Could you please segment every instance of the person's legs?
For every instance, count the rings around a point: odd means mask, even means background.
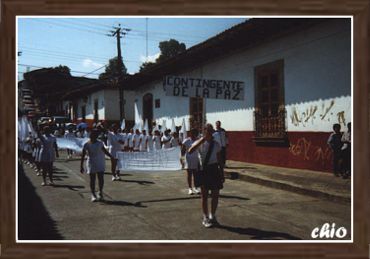
[[[101,200],[103,199],[103,195],[104,179],[104,172],[98,172],[97,174],[98,178],[99,190],[99,197],[97,197]]]
[[[46,185],[46,178],[47,170],[47,166],[45,162],[41,162],[41,169],[42,173],[43,181],[41,185],[43,186]]]
[[[335,176],[339,176],[339,157],[338,152],[334,152],[333,155],[333,168],[334,174]]]
[[[112,177],[112,181],[116,180],[116,171],[117,161],[118,160],[114,159],[112,160],[111,161],[111,169]]]
[[[51,184],[54,184],[53,179],[53,164],[54,163],[50,162],[48,164],[48,173],[49,179]]]
[[[96,173],[90,173],[90,188],[92,196],[94,197],[96,196],[95,193],[95,185],[96,177]]]
[[[193,173],[191,169],[188,169],[187,172],[187,177],[188,187],[191,188],[192,188],[192,177]]]
[[[213,190],[211,190],[211,195],[212,199],[211,204],[211,218],[214,219],[215,217],[216,212],[218,204],[219,196],[219,190],[217,189]]]

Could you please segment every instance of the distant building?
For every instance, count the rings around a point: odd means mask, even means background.
[[[136,104],[142,117],[161,125],[165,119],[168,126],[173,117],[176,125],[180,126],[184,118],[188,129],[220,120],[223,126],[228,132],[229,140],[228,159],[287,167],[327,171],[331,170],[331,152],[328,148],[326,142],[334,123],[341,123],[343,131],[351,119],[351,22],[349,18],[337,19],[326,19],[264,18],[262,19],[251,19],[188,49],[183,53],[167,61],[155,65],[144,72],[136,74],[126,80],[124,84],[135,90]]]

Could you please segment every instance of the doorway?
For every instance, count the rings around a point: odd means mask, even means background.
[[[150,93],[148,93],[143,96],[143,116],[144,124],[146,119],[148,120],[148,125],[150,131],[152,127],[153,113],[153,95]]]
[[[204,117],[203,102],[203,98],[196,97],[192,97],[191,96],[189,105],[190,123],[190,127],[192,128],[196,128],[199,130],[201,130],[204,124]]]

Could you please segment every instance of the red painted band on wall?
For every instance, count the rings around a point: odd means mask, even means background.
[[[227,159],[246,162],[263,164],[283,167],[303,169],[330,172],[332,171],[332,152],[326,143],[331,132],[288,132],[288,138],[289,144],[286,146],[264,146],[253,142],[254,132],[238,131],[229,131],[228,133],[229,145],[227,151]]]

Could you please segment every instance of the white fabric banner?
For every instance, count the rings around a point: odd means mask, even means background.
[[[78,153],[82,153],[82,150],[84,145],[88,140],[89,142],[89,138],[81,138],[73,137],[65,138],[61,137],[63,138],[57,138],[57,143],[58,149],[69,149],[74,151]]]
[[[174,148],[156,150],[147,152],[117,152],[118,164],[119,170],[126,171],[168,171],[179,170],[181,169],[180,158],[180,147],[172,147]]]

